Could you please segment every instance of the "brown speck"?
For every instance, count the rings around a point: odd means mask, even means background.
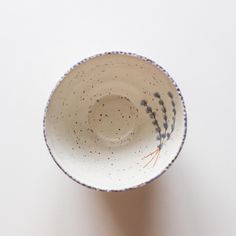
[[[96,102],[99,102],[101,100],[97,99]]]
[[[101,119],[99,119],[99,122],[101,122]]]
[[[83,90],[83,93],[85,93],[85,90]]]
[[[102,116],[102,114],[99,115]]]

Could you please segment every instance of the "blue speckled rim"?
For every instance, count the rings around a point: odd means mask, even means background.
[[[113,52],[108,52],[97,54],[93,56],[87,58],[81,61],[75,65],[67,72],[64,75],[58,82],[55,87],[52,91],[49,98],[44,112],[43,125],[43,133],[46,144],[47,147],[51,156],[59,168],[68,176],[73,180],[78,183],[84,186],[98,191],[111,192],[121,192],[138,188],[143,186],[147,184],[160,177],[173,163],[177,158],[179,154],[183,147],[187,132],[187,116],[186,109],[182,94],[181,93],[176,83],[173,79],[168,73],[167,71],[153,61],[147,58],[133,53],[129,53],[120,51],[111,51]],[[47,141],[46,124],[46,117],[49,105],[52,97],[55,91],[59,86],[61,82],[65,79],[69,72],[79,65],[86,62],[91,59],[102,56],[109,55],[118,55],[124,55],[134,57],[150,63],[156,67],[160,70],[170,79],[172,83],[175,87],[180,98],[182,103],[184,116],[184,132],[181,144],[177,153],[173,160],[170,163],[162,172],[153,178],[143,183],[127,188],[117,190],[115,189],[102,189],[87,185],[87,184],[82,183],[78,180],[76,179],[64,170],[57,161],[55,157],[54,157]]]

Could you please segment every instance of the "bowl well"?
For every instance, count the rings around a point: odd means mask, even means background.
[[[53,158],[58,165],[66,174],[79,183],[92,188],[108,191],[121,191],[141,186],[160,176],[173,162],[182,148],[186,134],[186,112],[182,96],[176,84],[166,71],[149,59],[134,54],[118,52],[112,52],[94,56],[83,61],[74,66],[62,79],[51,94],[46,110],[44,120],[44,134],[46,143]]]

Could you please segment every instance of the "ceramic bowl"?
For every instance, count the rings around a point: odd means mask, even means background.
[[[44,120],[44,137],[50,153],[56,163],[70,178],[83,185],[94,189],[108,191],[122,191],[142,186],[160,176],[174,161],[182,148],[186,134],[186,113],[183,98],[177,85],[164,69],[149,59],[131,53],[115,52],[109,52],[91,57],[82,61],[73,67],[59,82],[51,95],[46,108]]]

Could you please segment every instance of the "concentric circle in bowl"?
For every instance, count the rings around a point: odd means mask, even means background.
[[[89,58],[75,65],[63,78],[52,93],[47,106],[44,119],[44,134],[46,143],[51,155],[59,167],[72,179],[88,187],[100,190],[111,191],[120,191],[135,188],[143,185],[160,176],[173,162],[182,148],[186,134],[186,113],[182,95],[176,84],[166,71],[149,59],[129,53],[111,52]]]

